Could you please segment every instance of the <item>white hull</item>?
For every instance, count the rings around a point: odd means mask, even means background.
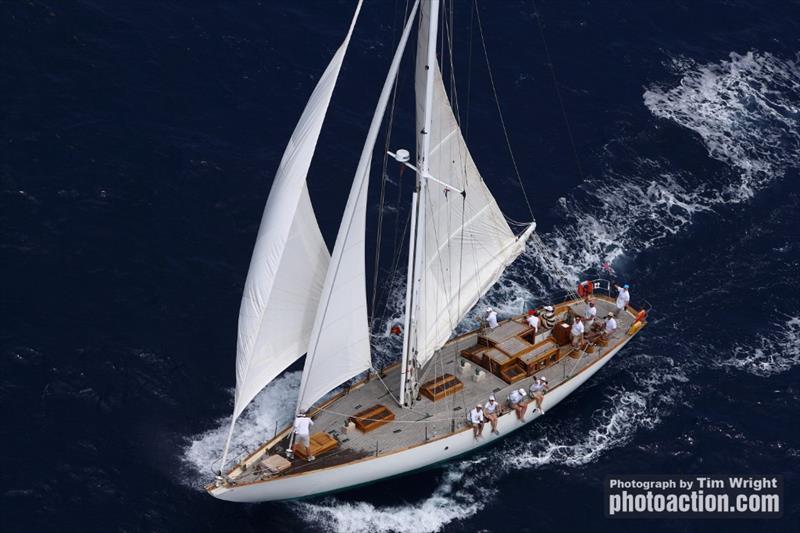
[[[342,490],[405,474],[431,466],[470,452],[504,437],[537,419],[540,415],[530,403],[526,413],[525,422],[519,422],[511,411],[498,419],[499,435],[494,435],[485,427],[483,437],[475,441],[471,428],[466,428],[462,431],[409,448],[336,466],[269,480],[239,485],[212,488],[209,492],[219,499],[236,502],[257,502],[304,498]],[[627,337],[605,355],[545,395],[543,407],[547,412],[577,389],[608,362],[633,337]]]

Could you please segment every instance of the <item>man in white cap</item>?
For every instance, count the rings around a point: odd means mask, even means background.
[[[625,284],[621,287],[615,284],[618,294],[616,301],[616,311],[613,315],[618,316],[621,311],[627,306],[630,300],[629,288],[629,284]]]
[[[595,305],[594,301],[590,300],[588,303],[586,308],[584,312],[584,321],[586,322],[585,327],[590,327],[596,318],[597,314],[597,309]]]
[[[527,406],[527,402],[525,401],[527,394],[524,388],[520,388],[511,392],[508,397],[508,404],[516,413],[517,418],[521,421],[524,421],[524,416]]]
[[[490,306],[487,310],[486,321],[489,327],[493,329],[498,326],[497,314]]]
[[[542,325],[544,329],[552,329],[555,324],[556,319],[553,306],[548,305],[543,308],[542,314],[540,312],[540,317]]]
[[[316,458],[311,454],[310,443],[310,429],[314,422],[308,417],[304,411],[300,411],[294,421],[293,429],[295,436],[295,447],[301,444],[304,448],[308,461],[312,461]]]
[[[613,313],[608,313],[604,331],[603,335],[605,339],[611,336],[617,328],[617,323],[614,317]]]
[[[542,406],[543,398],[548,389],[548,384],[546,376],[536,376],[530,387],[530,391],[531,397],[535,400],[537,407],[541,414],[545,414]]]
[[[583,340],[584,329],[583,322],[576,316],[571,328],[570,335],[571,333],[572,344],[573,348],[578,348]]]
[[[491,426],[491,433],[499,435],[499,431],[497,429],[497,425],[498,417],[500,409],[500,405],[496,401],[495,395],[491,394],[488,399],[488,401],[483,408],[483,413],[486,419],[490,420]]]
[[[482,432],[484,427],[485,420],[484,417],[482,404],[478,403],[469,413],[469,420],[473,428],[474,439],[478,440],[477,439],[482,436]]]

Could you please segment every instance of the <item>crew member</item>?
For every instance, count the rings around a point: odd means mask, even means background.
[[[497,314],[490,306],[487,310],[486,321],[489,327],[493,329],[498,326]]]
[[[479,403],[469,412],[469,420],[473,428],[474,439],[478,440],[477,439],[482,436],[483,427],[485,422],[482,405]]]
[[[316,458],[311,454],[310,445],[310,429],[314,423],[303,410],[297,416],[294,422],[293,429],[295,436],[295,448],[299,445],[303,446],[308,462],[312,461]]]
[[[534,380],[529,389],[532,398],[535,400],[537,408],[541,414],[545,414],[542,405],[544,394],[547,392],[548,388],[547,378],[543,376],[539,377],[535,377]]]
[[[499,431],[497,429],[498,416],[500,413],[500,404],[496,402],[495,394],[491,394],[488,399],[488,401],[484,407],[483,410],[484,417],[490,421],[491,425],[491,433],[499,435]]]
[[[593,301],[590,300],[585,310],[584,315],[584,319],[586,323],[585,326],[591,326],[595,319],[597,314],[597,309]]]
[[[544,307],[542,312],[540,314],[541,324],[544,329],[552,329],[555,324],[556,318],[553,306],[549,305]]]
[[[607,340],[614,332],[617,328],[617,323],[614,317],[613,313],[608,313],[603,336]]]
[[[533,333],[534,339],[538,331],[540,322],[539,318],[534,310],[529,310],[528,315],[526,319],[527,324],[533,329]]]
[[[627,306],[630,300],[629,285],[625,284],[621,287],[615,284],[618,294],[616,301],[616,311],[614,315],[618,316],[621,311]]]
[[[570,332],[572,341],[572,345],[574,348],[578,348],[583,339],[584,329],[583,323],[580,319],[576,318],[573,323]]]
[[[511,392],[508,397],[508,404],[516,413],[517,418],[521,421],[523,421],[525,412],[528,404],[525,401],[527,395],[524,387]]]

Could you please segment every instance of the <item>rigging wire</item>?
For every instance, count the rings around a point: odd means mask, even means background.
[[[372,295],[370,310],[370,329],[374,326],[375,312],[378,290],[378,283],[380,271],[380,264],[381,246],[385,201],[386,182],[388,181],[388,153],[391,141],[391,136],[395,113],[396,100],[400,75],[395,77],[394,83],[386,128],[386,138],[384,151],[382,161],[381,184],[375,250]],[[397,43],[397,21],[395,16],[393,23],[393,42]],[[408,0],[406,0],[405,4],[403,21],[407,18],[408,10]]]
[[[542,42],[546,60],[551,74],[555,90],[566,129],[571,146],[579,178],[583,181],[585,178],[574,137],[560,89],[554,65],[549,50],[543,27],[541,12],[537,5],[536,0],[531,0],[536,13],[534,13]]]
[[[517,179],[532,220],[534,219],[533,209],[522,179],[513,151],[497,93],[487,49],[477,0],[474,0],[475,6],[476,18],[481,42],[494,98],[509,154],[514,170]]]

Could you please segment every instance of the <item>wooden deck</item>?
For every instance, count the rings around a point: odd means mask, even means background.
[[[411,409],[401,409],[394,400],[399,394],[399,366],[394,366],[385,373],[382,381],[375,378],[352,389],[341,397],[326,405],[313,416],[314,423],[312,433],[327,432],[340,442],[337,448],[322,455],[312,462],[294,459],[291,467],[278,475],[287,475],[341,464],[373,455],[378,455],[402,449],[461,430],[467,425],[467,413],[478,403],[485,403],[490,394],[495,394],[499,403],[504,407],[507,395],[514,389],[530,387],[532,376],[510,384],[484,368],[484,375],[477,382],[473,377],[478,366],[472,361],[463,371],[461,351],[477,345],[480,332],[472,332],[452,340],[438,352],[424,370],[421,382],[449,373],[461,380],[463,389],[434,403],[423,395]],[[566,356],[571,350],[570,346],[561,347],[562,359],[535,374],[547,377],[551,390],[600,358],[624,338],[628,329],[634,321],[635,312],[630,309],[617,317],[618,328],[606,347],[596,347],[593,353],[585,353],[580,357]],[[253,482],[272,476],[257,467],[258,462],[269,453],[282,453],[288,446],[288,429],[284,436],[262,447],[244,461],[248,468],[237,467],[228,474],[238,484]],[[382,404],[394,413],[395,419],[366,433],[356,429],[344,429],[348,418],[377,404]],[[516,317],[511,320],[502,322],[497,329],[487,332],[494,342],[503,343],[503,329],[512,329],[518,334],[525,331],[524,317]],[[613,300],[603,296],[595,296],[599,317],[614,310]],[[560,304],[562,318],[567,305],[582,317],[585,304],[579,300]],[[551,336],[546,330],[535,337],[537,343]]]

